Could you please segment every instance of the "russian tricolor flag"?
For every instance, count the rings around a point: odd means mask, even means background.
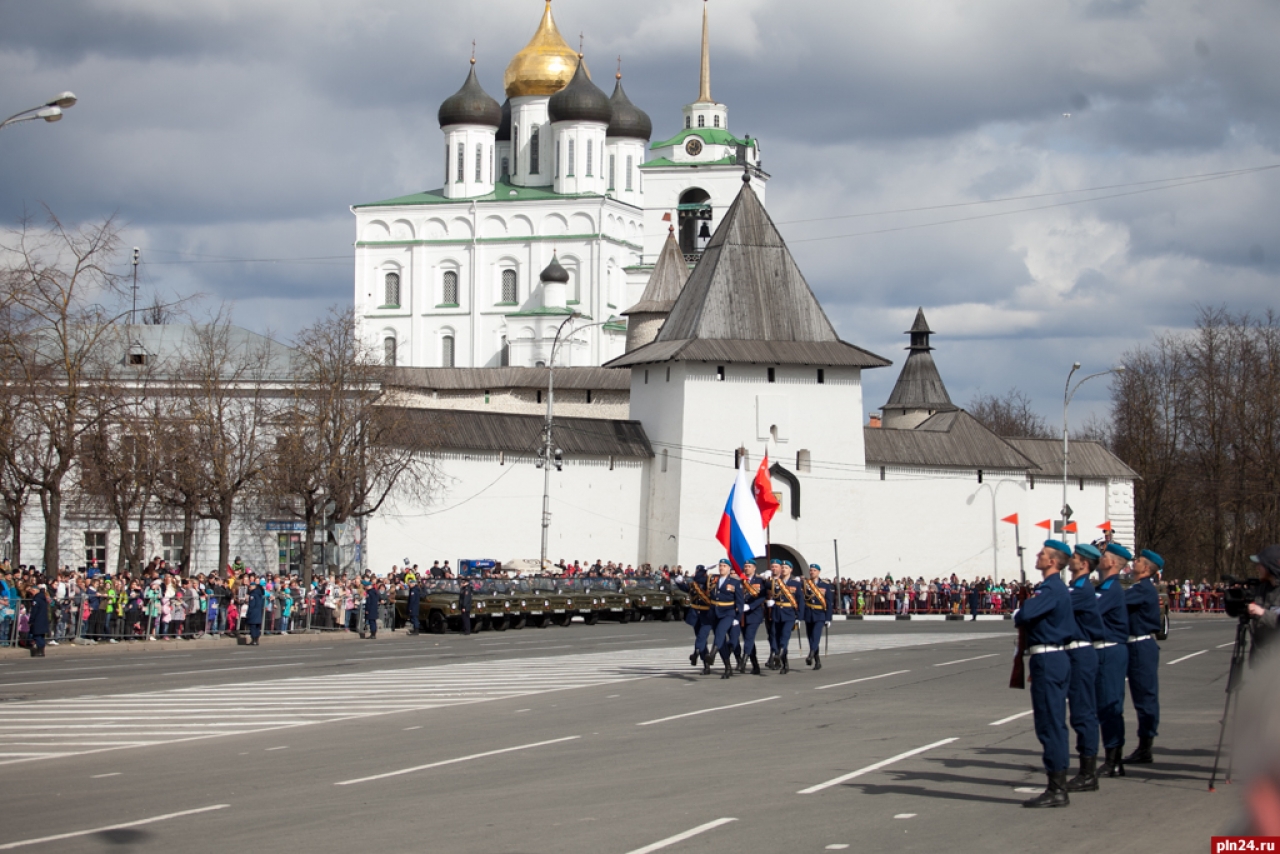
[[[725,548],[735,571],[742,575],[744,565],[758,556],[764,556],[767,548],[765,532],[760,509],[753,493],[751,480],[748,476],[744,454],[737,471],[736,480],[727,502],[718,528],[717,539]]]

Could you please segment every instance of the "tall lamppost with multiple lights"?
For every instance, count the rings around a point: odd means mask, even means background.
[[[40,119],[50,123],[60,121],[63,115],[63,111],[75,105],[78,99],[72,92],[63,92],[52,100],[42,105],[21,111],[0,122],[0,129],[12,124]]]
[[[1065,537],[1067,524],[1072,512],[1067,500],[1069,472],[1068,408],[1077,391],[1086,382],[1095,378],[1112,374],[1122,374],[1125,369],[1125,365],[1118,365],[1114,368],[1088,375],[1077,381],[1074,388],[1071,383],[1073,376],[1081,367],[1081,362],[1075,362],[1068,375],[1064,391],[1063,422],[1063,501],[1061,513],[1060,533]]]

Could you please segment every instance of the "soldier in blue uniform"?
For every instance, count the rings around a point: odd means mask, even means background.
[[[743,589],[741,580],[733,574],[730,561],[726,558],[721,560],[718,565],[719,577],[707,591],[712,605],[709,612],[714,628],[713,652],[718,651],[724,666],[721,679],[731,679],[733,669],[730,660],[730,653],[733,645],[732,630],[740,626],[740,616],[743,604]]]
[[[743,640],[743,658],[750,661],[753,675],[762,675],[757,655],[755,639],[758,630],[765,618],[765,606],[768,596],[768,583],[757,576],[758,567],[753,561],[745,567],[747,576],[743,583],[743,614],[742,618]],[[745,662],[739,662],[739,672],[745,672]]]
[[[769,599],[765,602],[771,610],[780,674],[786,674],[790,672],[788,660],[788,648],[794,624],[804,619],[804,594],[800,580],[790,576],[791,563],[784,560],[781,571],[770,580]]]
[[[1014,615],[1014,624],[1026,630],[1026,645],[1031,658],[1029,667],[1036,736],[1043,746],[1043,761],[1048,777],[1048,786],[1042,794],[1023,803],[1024,807],[1035,808],[1068,806],[1069,798],[1066,788],[1067,770],[1069,766],[1069,733],[1065,718],[1065,707],[1072,667],[1065,647],[1079,634],[1074,621],[1070,594],[1061,576],[1068,563],[1072,550],[1065,542],[1047,539],[1037,556],[1035,567],[1043,573],[1044,579]]]
[[[1161,613],[1158,592],[1154,583],[1164,563],[1163,557],[1152,551],[1144,549],[1134,563],[1134,574],[1136,582],[1124,593],[1129,622],[1128,655],[1128,677],[1130,694],[1137,717],[1139,746],[1123,761],[1128,764],[1148,764],[1153,762],[1152,745],[1158,733],[1159,718],[1158,677],[1159,648],[1154,636],[1161,628]]]
[[[1128,652],[1129,622],[1124,590],[1118,577],[1132,559],[1132,553],[1122,545],[1113,542],[1105,544],[1099,568],[1100,582],[1095,589],[1098,608],[1103,630],[1101,643],[1095,643],[1098,659],[1098,673],[1096,685],[1096,702],[1105,762],[1097,775],[1111,777],[1124,776],[1122,753],[1125,740],[1125,730],[1123,717],[1125,684],[1128,666]]]
[[[821,570],[818,564],[809,564],[809,578],[804,580],[805,611],[804,616],[807,632],[809,648],[809,654],[806,661],[816,671],[822,668],[820,657],[820,645],[825,627],[833,618],[836,593],[833,585],[820,577]]]
[[[1104,634],[1097,603],[1097,595],[1089,578],[1101,559],[1101,552],[1091,544],[1076,545],[1070,564],[1072,581],[1069,587],[1074,619],[1078,630],[1076,638],[1068,645],[1071,673],[1068,694],[1071,727],[1076,733],[1076,746],[1080,764],[1080,773],[1065,784],[1068,792],[1096,791],[1099,787],[1096,773],[1099,727],[1096,709],[1096,696],[1098,672],[1098,658],[1095,644],[1101,642]]]
[[[704,565],[698,565],[692,580],[677,580],[676,586],[690,595],[690,606],[685,615],[685,622],[694,630],[695,640],[693,652],[690,657],[690,665],[696,665],[699,660],[703,660],[703,675],[708,675],[710,671],[709,659],[706,653],[706,643],[712,627],[712,623],[709,617],[710,602],[707,590],[707,574]]]
[[[410,627],[408,635],[418,635],[420,632],[420,626],[419,611],[422,592],[421,579],[415,578],[414,582],[409,586],[407,609]]]
[[[780,668],[781,660],[777,644],[777,627],[772,614],[773,606],[768,595],[766,595],[765,624],[769,644],[770,654],[766,665],[767,669],[776,670]],[[765,582],[766,594],[772,586],[772,579],[783,577],[782,560],[775,558],[770,560],[770,567]]]

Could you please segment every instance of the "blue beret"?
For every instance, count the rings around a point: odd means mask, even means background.
[[[1117,543],[1112,542],[1107,545],[1106,551],[1121,557],[1127,562],[1133,561],[1133,554],[1125,547]]]
[[[817,571],[821,572],[821,567],[817,564],[812,564],[812,562],[809,566],[810,569],[819,570]]]
[[[772,557],[774,558],[770,558],[770,564],[776,564],[781,565],[784,561],[776,557]]]
[[[705,573],[706,569],[704,565],[697,565],[695,569],[695,573]]]
[[[1139,555],[1148,560],[1161,570],[1164,568],[1164,559],[1159,554],[1149,550],[1142,550]]]
[[[727,558],[722,558],[718,561],[718,565],[728,565],[732,566],[732,562]]]
[[[1050,539],[1043,542],[1045,547],[1056,550],[1068,556],[1072,555],[1072,547],[1063,541]]]
[[[1087,544],[1080,544],[1075,547],[1075,553],[1095,562],[1099,561],[1101,557],[1101,552],[1094,546]]]
[[[788,560],[783,560],[782,565],[789,568],[794,568],[794,565]]]

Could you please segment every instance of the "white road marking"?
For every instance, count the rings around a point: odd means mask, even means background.
[[[64,680],[46,680],[9,683],[0,684],[0,690],[11,687],[16,687],[34,685],[59,684],[92,681],[104,681],[109,677],[83,677]]]
[[[1044,789],[1033,787],[1019,787],[1014,789],[1014,792],[1024,794],[1040,794]]]
[[[116,776],[120,776],[123,772],[112,772],[108,773],[93,775],[90,779],[100,779],[112,777]]]
[[[1234,646],[1234,641],[1230,642],[1216,646],[1215,649],[1221,649]]]
[[[209,673],[232,671],[241,671],[296,666],[300,666],[306,662],[293,662],[291,663],[253,665],[245,667],[235,667],[204,669],[163,673],[162,676],[179,675],[201,675]]]
[[[812,794],[848,781],[880,769],[904,759],[917,755],[932,749],[952,743],[958,739],[953,737],[911,750],[882,761],[797,792],[797,794]]]
[[[288,746],[276,746],[278,747],[267,748],[265,752],[269,752],[281,750],[288,749]]]
[[[40,844],[145,825],[202,813],[228,808],[230,804],[220,804],[205,807],[166,814],[144,819],[85,830],[0,844],[0,850],[9,850],[27,846]]]
[[[416,726],[408,727],[404,728],[404,731],[412,731],[417,730],[422,728],[422,726],[418,725],[420,726]]]
[[[908,670],[901,670],[888,673],[836,683],[816,687],[815,690],[823,690],[831,688],[838,687],[899,675],[911,672]]]
[[[914,813],[901,813],[894,816],[895,819],[908,819],[913,818],[918,815]]]
[[[825,850],[843,850],[848,849],[851,845],[844,843],[838,843],[834,844],[830,844],[825,847]]]
[[[683,718],[752,705],[773,700],[780,698],[780,694],[768,697],[730,705],[694,711],[675,715],[658,719],[637,723],[637,726],[646,726]]]
[[[1166,666],[1176,664],[1187,660],[1206,653],[1209,650],[1202,650],[1179,658],[1169,662]]]
[[[721,818],[637,849],[627,853],[630,854],[649,854],[683,841],[703,833],[738,820],[734,818]]]
[[[579,739],[581,736],[571,736],[507,748],[499,749],[441,761],[371,776],[338,782],[334,785],[344,786],[374,781],[430,769],[497,755],[541,747]]]
[[[988,658],[995,657],[1001,654],[998,653],[994,654],[990,654],[969,658],[935,664],[932,666],[939,667],[946,666],[954,664],[971,662]]]
[[[995,721],[988,725],[992,726],[998,726],[1033,714],[1035,710],[1029,710]]]

